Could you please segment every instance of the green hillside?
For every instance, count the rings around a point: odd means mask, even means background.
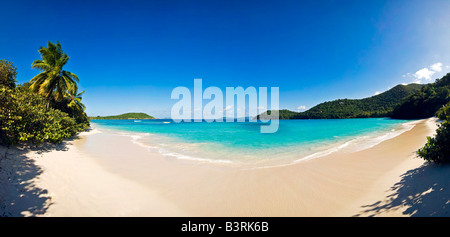
[[[299,113],[287,110],[280,110],[279,115],[280,119],[327,119],[350,118],[384,117],[389,116],[397,105],[405,98],[413,94],[421,89],[423,85],[417,84],[410,84],[408,85],[398,85],[387,91],[374,96],[362,99],[340,99],[319,104],[304,112]],[[267,115],[264,112],[261,116]]]
[[[422,85],[418,84],[411,84],[407,85],[398,85],[387,91],[374,96],[362,99],[341,99],[329,102],[322,103],[308,110],[293,117],[295,118],[302,119],[318,119],[341,118],[354,118],[377,117],[384,117],[389,116],[397,104],[401,102],[402,99],[412,94],[421,89]]]
[[[125,113],[123,114],[111,116],[104,116],[90,117],[91,120],[95,120],[110,119],[155,119],[154,117],[149,115],[145,113]]]
[[[418,91],[402,100],[395,108],[393,112],[391,117],[398,119],[417,119],[426,118],[434,116],[439,109],[447,103],[450,102],[450,72],[448,74],[432,83],[426,85]]]

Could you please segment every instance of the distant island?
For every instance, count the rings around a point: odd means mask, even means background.
[[[155,119],[154,117],[149,115],[145,113],[124,113],[124,114],[109,116],[105,116],[89,117],[90,120],[98,120],[115,119]]]

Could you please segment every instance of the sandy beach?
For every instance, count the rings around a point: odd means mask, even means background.
[[[432,118],[419,121],[414,128],[368,149],[352,153],[340,152],[286,166],[255,169],[244,169],[176,160],[151,151],[133,142],[130,137],[96,130],[80,134],[77,138],[56,146],[49,145],[37,148],[10,148],[0,147],[0,216],[449,216],[450,172],[449,166],[437,166],[428,164],[416,156],[415,151],[426,143],[426,137],[435,134],[436,120]]]

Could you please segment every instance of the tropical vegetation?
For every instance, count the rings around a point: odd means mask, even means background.
[[[427,137],[427,142],[422,148],[417,151],[418,155],[427,161],[437,163],[437,164],[450,163],[450,126],[449,122],[450,108],[450,72],[448,74],[432,83],[426,85],[420,90],[402,100],[395,108],[392,114],[392,118],[407,119],[419,119],[437,116],[441,121],[434,137]]]
[[[64,139],[73,136],[78,132],[87,128],[87,124],[79,124],[71,117],[66,113],[54,108],[46,108],[47,101],[41,96],[26,89],[19,87],[12,89],[0,86],[0,144],[11,145],[22,143],[38,144],[44,142],[58,143]]]
[[[0,85],[2,85],[8,88],[14,88],[15,86],[17,71],[17,70],[14,64],[4,59],[3,59],[1,60],[0,61]]]
[[[450,116],[450,72],[448,74],[432,83],[424,85],[415,84],[405,85],[399,85],[381,94],[360,100],[341,99],[329,102],[322,103],[302,113],[298,113],[287,110],[279,110],[280,119],[316,119],[339,118],[376,117],[390,117],[396,119],[422,119],[437,116],[441,121],[434,137],[427,137],[427,143],[420,149],[417,152],[419,156],[428,161],[440,164],[445,163],[450,163],[450,126],[449,122]],[[272,112],[269,111],[258,116],[259,118],[263,118]]]
[[[420,90],[423,85],[419,84],[410,84],[408,85],[398,85],[387,91],[374,96],[362,99],[342,99],[321,103],[304,112],[299,112],[299,113],[287,110],[279,110],[279,119],[329,119],[352,118],[386,117],[390,116],[396,106],[406,97]],[[268,113],[264,113],[259,116],[265,117]]]
[[[28,144],[39,144],[44,142],[59,143],[65,139],[73,136],[79,132],[89,128],[89,120],[85,112],[85,106],[81,103],[83,92],[78,93],[78,77],[74,74],[63,69],[69,58],[63,51],[59,42],[55,43],[48,42],[47,47],[42,47],[38,50],[41,55],[41,59],[33,62],[31,67],[41,70],[41,73],[32,78],[30,82],[20,85],[16,85],[16,80],[17,70],[13,63],[3,60],[0,61],[0,145],[12,145],[21,143]]]
[[[49,42],[48,43],[47,47],[41,47],[39,50],[42,59],[36,60],[32,63],[32,68],[34,68],[43,71],[31,79],[32,85],[31,83],[30,89],[34,92],[36,92],[48,99],[47,108],[49,107],[51,101],[62,101],[69,92],[77,91],[77,82],[79,81],[78,76],[70,72],[63,70],[63,68],[69,59],[68,55],[63,51],[59,42],[56,44]]]
[[[418,155],[427,161],[437,163],[437,164],[450,163],[450,117],[450,102],[438,109],[436,115],[441,121],[434,137],[427,137],[427,143],[422,148],[418,150]]]
[[[450,102],[450,72],[448,74],[432,83],[426,85],[418,91],[402,100],[396,107],[393,112],[391,117],[397,119],[419,119],[426,118],[434,116],[439,109],[444,105]]]
[[[436,116],[441,120],[449,120],[450,114],[450,102],[445,105],[444,105],[436,112]]]
[[[438,163],[436,164],[450,163],[450,125],[449,120],[444,120],[439,126],[434,137],[427,137],[427,143],[422,148],[418,150],[418,155],[424,159],[431,162]]]

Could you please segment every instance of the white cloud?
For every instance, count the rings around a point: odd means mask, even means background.
[[[234,105],[229,105],[225,107],[224,110],[226,111],[230,110],[234,108]]]
[[[438,72],[442,71],[442,65],[444,65],[440,62],[436,63],[430,66],[430,67],[433,71]]]
[[[426,81],[430,81],[435,74],[442,71],[444,66],[442,62],[437,62],[427,67],[423,68],[419,70],[414,73],[407,73],[403,75],[402,76],[402,77],[407,78],[412,78],[414,79],[413,83],[422,83],[424,79]],[[445,66],[446,69],[450,66]]]
[[[428,68],[424,68],[419,70],[415,73],[414,72],[414,77],[415,77],[420,80],[423,79],[427,80],[431,80],[431,78],[436,72],[432,70],[429,70]]]
[[[376,95],[378,95],[382,92],[377,91],[373,94]]]
[[[297,111],[305,110],[306,108],[306,106],[302,105],[303,106],[298,106],[297,109]]]

